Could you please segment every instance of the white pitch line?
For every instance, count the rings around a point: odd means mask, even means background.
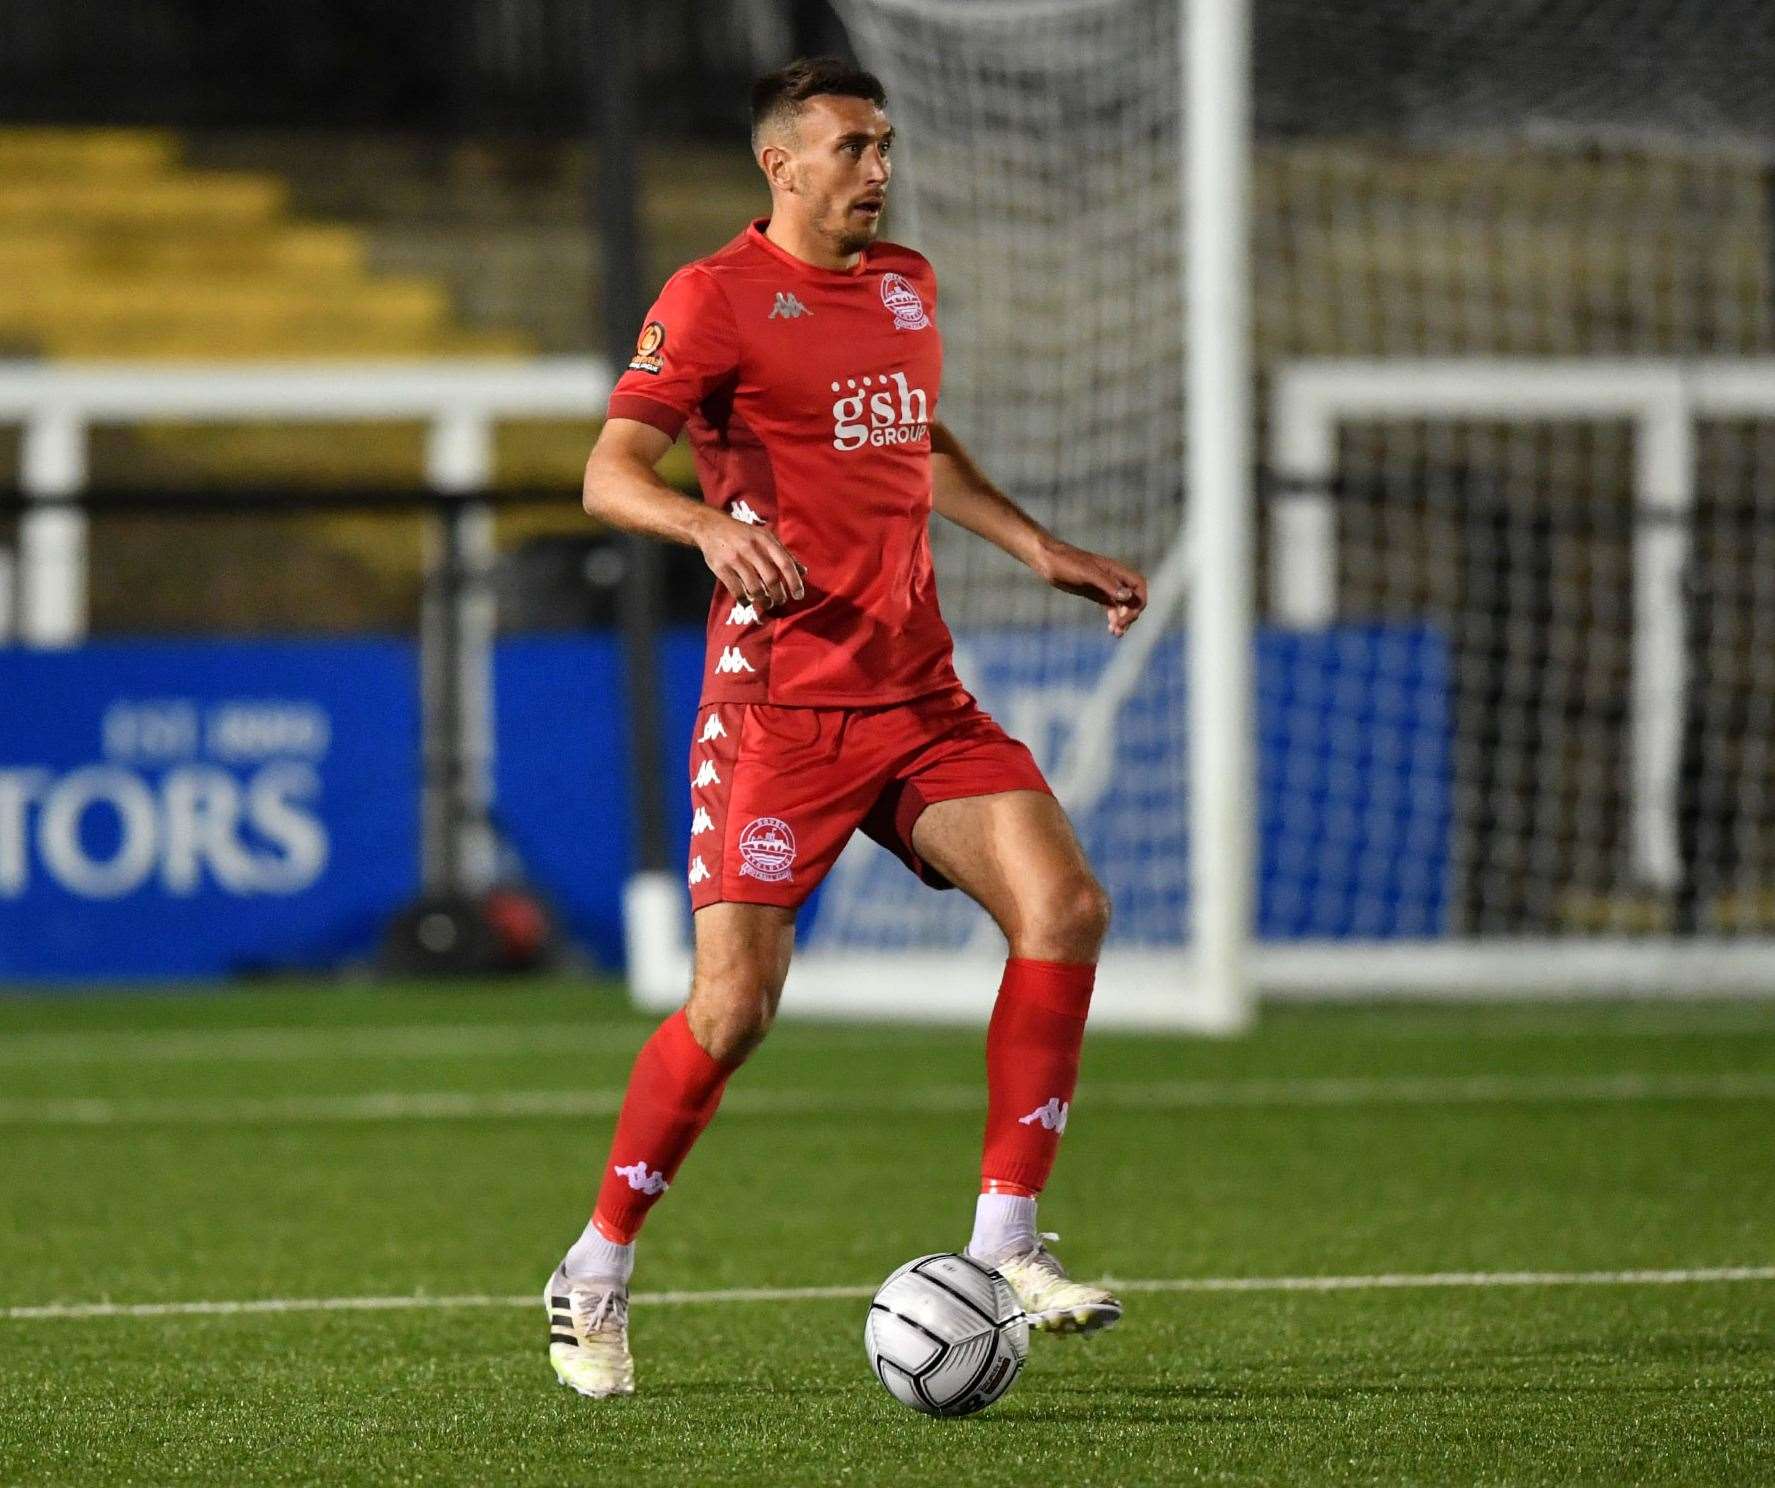
[[[545,1023],[265,1026],[224,1029],[149,1029],[0,1033],[0,1065],[285,1062],[320,1059],[358,1061],[556,1055],[581,1049],[594,1031],[602,1047],[633,1053],[651,1030],[642,1022],[612,1029],[584,1021]],[[878,1044],[886,1038],[911,1039],[930,1037],[934,1030],[913,1025],[877,1029],[842,1022],[799,1026],[795,1037],[820,1043]]]
[[[1325,1293],[1374,1290],[1517,1288],[1580,1286],[1647,1286],[1775,1282],[1775,1266],[1568,1272],[1454,1272],[1332,1276],[1141,1279],[1106,1279],[1108,1284],[1125,1293]],[[323,1312],[502,1309],[538,1306],[540,1295],[505,1296],[473,1294],[456,1296],[382,1296],[139,1303],[56,1304],[0,1308],[0,1320],[17,1321],[214,1316]],[[655,1306],[863,1299],[874,1294],[871,1286],[825,1286],[796,1288],[740,1288],[637,1293],[632,1300],[636,1306]]]
[[[1443,1077],[1395,1076],[1152,1082],[1091,1082],[1080,1089],[1079,1109],[1333,1108],[1775,1100],[1775,1072],[1754,1071],[1701,1075],[1617,1074],[1579,1077],[1491,1075]],[[622,1089],[578,1091],[376,1092],[348,1095],[184,1100],[69,1098],[0,1101],[0,1126],[228,1125],[461,1120],[596,1118],[614,1115],[621,1106]],[[891,1090],[735,1090],[721,1108],[727,1116],[831,1115],[889,1111],[913,1115],[976,1111],[984,1105],[984,1083]]]

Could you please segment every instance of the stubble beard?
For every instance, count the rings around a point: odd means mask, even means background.
[[[861,252],[872,244],[876,237],[876,226],[872,224],[867,229],[857,230],[842,230],[837,239],[837,247],[840,253],[846,256]]]

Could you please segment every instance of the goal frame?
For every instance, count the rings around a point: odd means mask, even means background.
[[[1195,0],[1180,4],[1176,39],[1184,97],[1184,139],[1177,190],[1191,250],[1181,256],[1182,298],[1191,330],[1182,353],[1189,511],[1181,514],[1171,553],[1153,576],[1148,628],[1169,625],[1180,610],[1187,614],[1191,671],[1189,807],[1196,837],[1191,859],[1191,942],[1175,950],[1108,950],[1102,960],[1092,1019],[1099,1024],[1235,1033],[1249,1026],[1253,1013],[1251,944],[1254,910],[1255,761],[1252,753],[1255,493],[1251,456],[1253,396],[1249,235],[1251,148],[1250,0]],[[784,1006],[820,1016],[978,1022],[989,1006],[1003,963],[975,938],[966,952],[815,952],[798,955],[789,973]],[[676,875],[652,874],[630,880],[625,899],[631,985],[641,1005],[664,1010],[680,1001],[690,973],[690,952],[682,937],[684,890]],[[1079,730],[1075,755],[1056,784],[1063,802],[1070,779],[1100,763],[1112,721],[1097,731]],[[971,12],[1004,18],[1005,7],[978,0]]]
[[[1250,295],[1251,0],[1180,0],[1177,39],[1182,77],[1186,450],[1190,509],[1171,554],[1156,572],[1149,625],[1169,624],[1188,606],[1191,942],[1168,951],[1107,951],[1092,1016],[1098,1024],[1230,1032],[1248,1025],[1256,999],[1384,997],[1475,1000],[1546,997],[1766,995],[1775,991],[1775,939],[1614,935],[1254,942],[1256,733],[1253,717],[1257,495],[1254,487],[1255,375]],[[1694,498],[1695,419],[1713,415],[1775,415],[1775,362],[1480,359],[1318,360],[1267,367],[1267,464],[1286,490],[1268,510],[1274,625],[1318,629],[1335,619],[1336,544],[1331,493],[1340,422],[1363,417],[1632,421],[1635,440],[1635,499],[1643,514],[1633,539],[1631,852],[1637,875],[1653,886],[1674,884],[1681,871],[1676,819],[1685,655],[1680,587]],[[803,1014],[978,1021],[989,1004],[999,965],[977,935],[965,952],[801,955],[790,971],[785,1006]],[[673,1006],[689,978],[689,949],[669,932],[683,923],[681,883],[634,884],[631,975],[644,1005]],[[1103,741],[1080,729],[1076,753],[1103,755]],[[1004,19],[1005,5],[970,0],[969,12]],[[929,0],[875,0],[885,9],[923,7]]]
[[[1631,714],[1634,869],[1649,885],[1671,887],[1678,876],[1677,785],[1686,659],[1681,583],[1690,543],[1686,520],[1696,501],[1695,428],[1701,418],[1775,417],[1775,359],[1482,359],[1380,360],[1314,359],[1275,368],[1269,383],[1267,462],[1282,489],[1269,508],[1269,577],[1277,625],[1313,630],[1334,621],[1337,565],[1334,500],[1339,428],[1353,420],[1626,421],[1634,433],[1633,617]],[[1312,941],[1238,947],[1223,975],[1265,1000],[1411,999],[1468,1001],[1592,997],[1762,997],[1775,993],[1775,938],[1660,935]],[[875,958],[815,954],[797,959],[785,995],[794,1011],[830,1017],[897,1017],[973,1022],[985,1008],[996,966],[977,956],[894,951]],[[1110,993],[1093,1010],[1103,1025],[1226,1031],[1243,1021],[1219,1016],[1212,1000],[1186,995],[1200,966],[1193,946],[1174,953],[1109,951],[1100,978]],[[1195,853],[1197,892],[1206,884],[1231,899],[1250,890],[1250,873],[1225,854]],[[688,952],[666,955],[652,980],[637,981],[637,996],[650,1007],[674,1005],[689,974]],[[1209,593],[1203,559],[1221,513],[1205,502],[1196,529],[1194,602]],[[1242,726],[1233,771],[1246,780],[1255,772],[1253,731]],[[1192,667],[1208,666],[1200,631],[1192,626]],[[1255,627],[1247,614],[1238,642],[1247,655]]]

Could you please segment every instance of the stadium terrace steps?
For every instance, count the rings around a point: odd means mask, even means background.
[[[445,284],[435,275],[370,273],[364,234],[355,228],[306,224],[290,219],[290,185],[264,169],[195,170],[181,163],[175,137],[161,131],[0,129],[0,343],[62,357],[280,360],[284,358],[437,356],[523,352],[523,340],[508,331],[489,337],[459,325]]]
[[[29,284],[0,280],[0,331],[48,322],[62,328],[114,325],[133,336],[138,325],[266,327],[268,332],[285,321],[339,318],[343,323],[362,322],[393,329],[442,327],[450,322],[451,306],[441,284],[414,277],[355,280],[336,275],[331,283],[316,276],[254,274],[222,279],[186,274],[117,274],[95,281],[91,275],[68,274],[41,277]]]
[[[194,160],[222,171],[271,170],[288,182],[299,210],[355,223],[364,233],[375,269],[436,274],[448,283],[459,309],[471,322],[519,327],[545,352],[568,355],[602,350],[600,261],[595,231],[587,222],[587,194],[597,162],[581,143],[540,141],[463,142],[445,147],[424,138],[385,136],[343,136],[319,152],[308,134],[209,135],[191,145]],[[744,147],[673,144],[645,150],[639,163],[649,284],[658,284],[683,263],[713,251],[767,207],[766,194]]]
[[[84,361],[263,362],[335,360],[396,361],[407,359],[502,358],[526,356],[529,345],[516,335],[424,327],[401,328],[329,314],[305,314],[297,311],[276,317],[264,317],[248,322],[174,321],[145,317],[123,324],[93,324],[63,328],[37,337],[34,344],[53,358]],[[1,333],[14,346],[22,343]]]
[[[291,184],[266,162],[249,160],[217,169],[192,168],[176,135],[162,130],[0,129],[0,354],[74,360],[282,361],[520,357],[534,345],[511,320],[465,322],[447,277],[424,266],[393,272],[373,260],[370,235],[359,225],[306,221],[296,215]],[[306,425],[158,426],[109,431],[95,452],[95,477],[134,483],[415,484],[422,442],[412,429],[364,423],[347,438]],[[555,441],[548,448],[553,478],[576,484],[585,449],[584,430],[575,433],[572,457]],[[407,537],[362,524],[347,535],[346,548],[374,550]],[[316,170],[330,169],[329,152],[306,142]]]
[[[598,247],[585,222],[591,163],[581,145],[543,142],[454,143],[388,136],[224,134],[181,138],[167,131],[0,129],[0,354],[41,354],[60,359],[202,361],[521,357],[536,350],[582,354],[600,344]],[[234,426],[155,426],[109,431],[93,451],[95,479],[214,486],[230,483],[408,485],[420,480],[423,443],[413,427],[363,423],[335,429],[254,423]],[[643,191],[654,278],[721,245],[765,200],[744,152],[688,147],[648,154]],[[589,419],[576,424],[526,423],[497,430],[496,480],[508,484],[576,489],[594,427]],[[379,543],[407,540],[366,523],[325,532],[374,569],[387,568]],[[582,524],[569,495],[556,526]]]
[[[75,174],[84,179],[133,175],[155,175],[177,165],[179,144],[173,132],[147,129],[14,127],[0,130],[0,175],[10,179]]]
[[[139,224],[174,223],[193,228],[264,223],[274,219],[287,205],[288,187],[270,176],[214,173],[202,176],[94,177],[0,179],[0,221],[11,226],[55,226],[73,219],[97,230]]]
[[[75,274],[87,281],[123,282],[128,275],[216,276],[315,275],[330,279],[360,277],[365,270],[366,246],[362,233],[347,227],[256,224],[239,230],[216,226],[196,237],[176,223],[110,230],[101,235],[77,226],[24,229],[0,235],[0,275]]]

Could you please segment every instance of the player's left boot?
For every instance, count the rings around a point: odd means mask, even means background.
[[[1033,1331],[1088,1334],[1113,1326],[1122,1317],[1122,1304],[1108,1289],[1071,1280],[1059,1260],[1047,1249],[1046,1241],[1059,1239],[1057,1234],[1043,1233],[1032,1250],[990,1262],[1012,1287]]]
[[[549,1317],[549,1358],[560,1383],[588,1397],[601,1398],[634,1394],[634,1364],[627,1341],[628,1299],[626,1286],[570,1281],[559,1267],[550,1279],[543,1298]]]

